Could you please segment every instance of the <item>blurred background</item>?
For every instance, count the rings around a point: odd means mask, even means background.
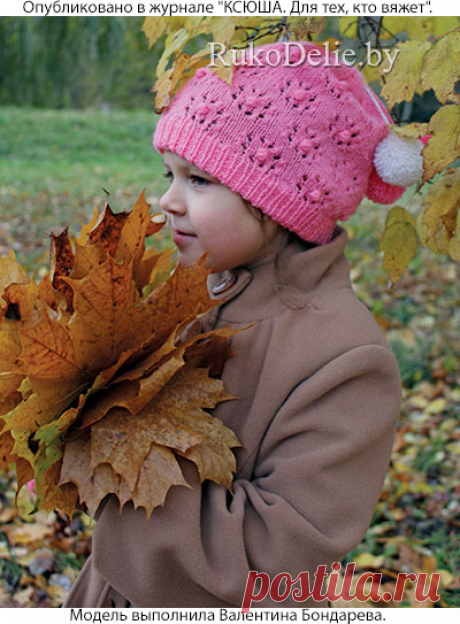
[[[49,234],[69,225],[74,235],[108,196],[113,210],[130,209],[143,188],[154,210],[166,186],[161,161],[151,145],[156,119],[151,91],[164,37],[150,51],[142,29],[143,17],[0,17],[0,255],[6,255],[13,249],[24,268],[39,280],[49,269]],[[362,543],[343,562],[355,561],[359,571],[381,572],[385,589],[393,589],[398,572],[441,572],[441,602],[417,603],[410,586],[404,596],[403,607],[460,607],[460,482],[460,304],[458,263],[421,247],[402,279],[393,287],[383,268],[379,245],[388,209],[366,201],[346,224],[350,239],[348,250],[355,290],[380,324],[398,360],[404,388],[400,423],[394,446],[392,463],[372,525]],[[60,606],[91,548],[92,523],[84,513],[77,513],[71,522],[55,514],[28,515],[34,494],[23,489],[16,509],[14,502],[14,472],[0,476],[0,606]],[[431,90],[394,109],[395,118],[404,121],[427,121],[440,105]],[[410,188],[398,203],[417,216],[424,192]],[[343,39],[338,18],[328,18],[323,36]],[[205,40],[197,39],[185,50],[191,53],[204,47]],[[359,45],[352,30],[343,45]],[[451,17],[449,23],[451,28],[459,26],[459,18]],[[363,20],[360,33],[372,26]],[[166,233],[162,245],[172,244]],[[372,85],[378,93],[382,83]]]

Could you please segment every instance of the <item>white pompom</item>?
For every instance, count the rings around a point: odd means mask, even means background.
[[[386,138],[379,143],[376,149],[374,157],[374,162],[376,170],[383,181],[389,184],[397,186],[406,187],[416,183],[421,177],[423,173],[423,158],[421,154],[423,147],[422,142],[416,139],[403,138],[390,130]]]

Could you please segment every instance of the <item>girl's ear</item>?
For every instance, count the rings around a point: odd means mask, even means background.
[[[244,200],[246,206],[251,215],[259,222],[264,236],[266,245],[269,245],[277,236],[281,236],[281,232],[289,233],[289,232],[269,216],[262,212],[262,210],[254,206],[248,201]]]
[[[249,201],[245,200],[243,200],[249,212],[255,219],[259,221],[263,221],[265,216],[260,209],[252,205]]]

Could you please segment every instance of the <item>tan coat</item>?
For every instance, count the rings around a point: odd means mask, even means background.
[[[236,450],[238,465],[231,496],[224,487],[208,482],[199,487],[194,467],[183,459],[187,478],[194,480],[195,488],[174,487],[169,493],[164,507],[156,509],[147,524],[144,509],[135,511],[129,503],[120,514],[117,500],[108,496],[93,535],[93,553],[76,582],[65,606],[79,607],[118,606],[154,607],[240,607],[250,569],[274,575],[288,571],[293,577],[308,570],[311,578],[319,565],[338,561],[363,538],[377,503],[388,464],[401,399],[401,383],[397,364],[369,310],[357,300],[350,284],[348,263],[343,253],[347,237],[344,229],[338,227],[336,237],[327,245],[306,250],[296,242],[287,247],[288,256],[277,276],[283,285],[276,288],[274,257],[269,257],[257,266],[232,272],[238,279],[219,297],[227,302],[206,317],[205,327],[232,325],[239,328],[257,320],[256,325],[232,338],[235,356],[226,363],[223,377],[227,390],[240,399],[220,404],[213,413],[234,430],[245,448]],[[268,598],[252,605],[258,607],[305,607],[291,598],[278,604]],[[225,276],[211,275],[210,290]],[[324,606],[309,601],[308,606]]]

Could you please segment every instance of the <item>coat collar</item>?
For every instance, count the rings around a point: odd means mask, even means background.
[[[307,248],[297,241],[291,244],[284,250],[280,266],[275,266],[276,253],[271,255],[255,265],[208,275],[208,291],[212,299],[220,301],[221,304],[214,314],[229,323],[256,321],[271,315],[276,307],[281,303],[291,308],[301,308],[306,306],[313,292],[317,292],[329,289],[351,286],[349,274],[349,264],[343,252],[348,239],[346,231],[343,227],[337,226],[332,240],[328,244],[312,248]]]

